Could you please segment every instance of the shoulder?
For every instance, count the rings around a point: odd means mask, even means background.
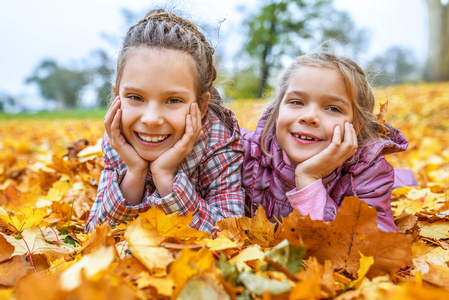
[[[234,115],[229,109],[223,108],[224,117],[226,118],[227,124],[220,119],[213,111],[209,111],[205,121],[203,122],[204,140],[208,149],[215,151],[221,148],[226,148],[237,151],[244,151],[244,146],[241,133],[240,128],[236,119]]]

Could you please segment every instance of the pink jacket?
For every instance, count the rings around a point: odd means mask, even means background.
[[[333,220],[339,207],[340,207],[344,197],[357,195],[360,199],[376,209],[378,214],[378,227],[384,231],[397,231],[393,218],[390,202],[391,191],[394,183],[394,169],[386,160],[384,155],[406,150],[408,143],[400,131],[389,125],[388,126],[390,140],[383,139],[358,149],[354,158],[349,159],[327,176],[311,184],[300,191],[296,191],[294,171],[295,167],[286,158],[286,153],[281,149],[273,131],[267,137],[274,136],[270,143],[265,147],[270,150],[271,157],[266,155],[261,151],[261,135],[266,122],[266,115],[259,122],[255,131],[242,130],[246,153],[242,171],[243,186],[245,190],[245,211],[247,216],[252,216],[259,205],[265,209],[267,218],[274,222],[276,217],[280,220],[290,214],[293,210],[291,201],[301,213],[301,203],[298,198],[316,201],[323,203],[324,209],[319,218],[328,221]]]

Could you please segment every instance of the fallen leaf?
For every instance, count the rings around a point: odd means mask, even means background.
[[[193,219],[193,213],[188,213],[187,215],[181,216],[175,213],[168,215],[154,206],[145,212],[140,214],[141,221],[142,227],[149,229],[154,229],[158,231],[161,236],[168,237],[183,237],[200,238],[208,236],[209,234],[205,232],[199,231],[190,227],[189,225]]]
[[[126,232],[125,237],[128,243],[131,252],[148,270],[152,276],[161,277],[167,275],[167,268],[170,263],[174,261],[173,254],[168,250],[158,245],[166,238],[159,235],[158,230],[141,227],[142,218],[137,218],[131,223]]]
[[[34,209],[29,206],[24,206],[17,211],[13,213],[9,213],[2,209],[0,213],[0,219],[1,223],[3,223],[5,227],[13,231],[22,233],[23,229],[35,227],[39,225],[43,220],[46,214],[47,213],[40,209]]]
[[[291,290],[291,286],[289,284],[287,280],[281,281],[267,279],[260,277],[255,274],[247,272],[248,271],[243,271],[239,276],[238,280],[245,286],[248,291],[257,295],[262,295],[265,291],[269,291],[269,294],[274,296],[282,294],[287,292]]]
[[[211,252],[207,248],[203,248],[198,251],[193,251],[187,248],[184,248],[178,257],[172,264],[170,272],[170,275],[175,283],[176,287],[173,294],[173,298],[175,299],[182,289],[186,283],[191,277],[207,270],[215,264],[215,260]]]
[[[59,246],[47,242],[41,231],[39,227],[29,228],[23,230],[21,237],[23,238],[17,239],[12,236],[5,235],[1,233],[6,239],[9,243],[15,247],[14,251],[13,256],[18,255],[32,255],[41,254],[45,256],[47,260],[52,261],[62,257],[67,258],[73,253],[73,249],[67,247],[63,245]]]
[[[31,268],[30,264],[26,260],[26,255],[20,256],[13,256],[10,260],[0,263],[0,285],[9,286],[13,286],[17,283],[19,279],[26,275]]]
[[[204,299],[213,300],[220,300],[218,299],[226,300],[230,299],[229,295],[225,293],[222,289],[213,282],[208,282],[201,278],[197,276],[190,278],[184,286],[179,294],[176,299],[179,300]]]
[[[261,250],[259,245],[253,245],[246,248],[237,255],[236,256],[229,260],[229,262],[236,265],[239,271],[245,270],[250,271],[250,269],[246,264],[245,262],[248,261],[257,259],[258,260],[263,260],[263,259],[265,255]]]
[[[307,257],[314,256],[322,263],[327,260],[331,261],[335,269],[344,269],[354,276],[360,267],[359,253],[374,257],[374,263],[369,272],[369,276],[378,276],[395,272],[411,263],[411,253],[412,237],[401,233],[389,232],[382,232],[377,226],[377,214],[375,209],[370,207],[364,202],[355,197],[346,197],[333,222],[313,221],[308,216],[304,218],[298,217],[299,212],[295,211],[281,221],[277,236],[285,236],[285,231],[291,231],[292,222],[287,219],[291,218],[297,221],[294,232],[298,235],[297,240],[301,237],[307,250]],[[289,226],[283,226],[284,222]]]
[[[10,259],[14,251],[14,246],[9,243],[4,236],[0,235],[0,263],[2,262]]]
[[[147,288],[148,287],[152,287],[156,289],[158,294],[161,295],[168,297],[171,297],[173,293],[174,287],[175,289],[175,284],[172,278],[170,277],[161,278],[153,277],[147,272],[143,272],[141,273],[140,273],[136,282],[139,289]]]
[[[110,246],[100,248],[95,251],[83,256],[83,258],[79,261],[63,272],[60,277],[60,281],[61,289],[65,291],[71,291],[81,286],[83,276],[90,278],[96,274],[100,272],[109,268],[111,264],[114,260],[116,256],[114,247]]]
[[[449,222],[444,220],[442,220],[432,223],[431,223],[423,221],[418,223],[421,230],[420,229],[420,234],[421,236],[433,239],[444,239],[449,238]]]
[[[259,206],[253,218],[242,217],[241,222],[242,229],[243,229],[251,242],[251,243],[261,245],[259,246],[266,247],[273,246],[274,242],[274,233],[276,224],[275,224],[268,220],[266,216],[265,211],[262,206]]]
[[[91,234],[88,239],[80,250],[83,254],[87,254],[93,252],[102,247],[105,245],[109,244],[108,239],[111,233],[111,229],[106,222],[103,224],[95,227],[94,231]]]

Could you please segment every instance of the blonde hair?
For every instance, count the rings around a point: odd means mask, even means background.
[[[223,111],[222,102],[220,95],[213,84],[217,76],[217,74],[213,59],[213,55],[215,51],[205,37],[193,23],[172,13],[159,9],[149,11],[144,18],[130,28],[124,38],[122,46],[118,56],[115,84],[117,92],[118,91],[125,63],[128,55],[132,55],[132,50],[141,47],[147,47],[161,49],[177,50],[190,55],[195,63],[196,82],[197,86],[196,93],[197,101],[202,103],[204,93],[210,92],[210,97],[209,108],[213,110],[220,119],[230,127],[230,121]],[[111,95],[110,103],[114,100],[115,95]]]
[[[268,135],[272,130],[275,130],[275,126],[279,112],[279,108],[291,79],[296,70],[303,66],[311,66],[321,68],[328,68],[338,70],[341,74],[353,105],[353,121],[354,127],[357,133],[358,143],[360,145],[371,139],[379,138],[379,126],[383,128],[383,125],[373,119],[374,115],[373,113],[375,100],[372,87],[368,81],[364,72],[355,62],[348,58],[324,52],[318,52],[305,55],[298,56],[293,63],[286,68],[279,78],[278,85],[274,98],[267,106],[263,114],[268,116],[267,121],[262,133],[262,149],[265,154],[268,154],[268,149],[264,148],[271,142],[266,140]]]

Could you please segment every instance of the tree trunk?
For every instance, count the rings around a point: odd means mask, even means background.
[[[268,61],[271,57],[271,53],[273,45],[271,39],[265,46],[262,59],[262,68],[261,81],[257,94],[258,99],[262,98],[264,90],[265,90],[269,76],[270,70],[271,64],[272,66],[272,61]],[[276,20],[274,17],[274,11],[273,13],[273,17],[270,23],[270,29],[272,34],[276,34]]]
[[[264,91],[266,87],[269,74],[270,64],[271,63],[266,60],[268,60],[269,54],[271,51],[271,45],[267,44],[264,50],[262,60],[262,66],[261,81],[258,90],[257,94],[257,98],[262,98],[263,94]]]
[[[426,0],[428,9],[429,34],[428,45],[428,52],[424,75],[425,80],[433,82],[434,81],[438,81],[449,80],[449,4],[443,4],[441,0]]]

